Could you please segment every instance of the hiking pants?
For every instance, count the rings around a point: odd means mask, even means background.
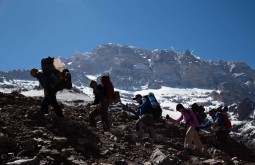
[[[221,149],[223,150],[231,156],[234,156],[233,152],[229,143],[229,134],[225,131],[219,131],[217,132],[216,133],[216,139],[218,143],[219,144]]]
[[[147,130],[148,129],[150,136],[153,139],[151,140],[156,140],[156,138],[153,126],[154,122],[154,119],[152,114],[145,114],[143,115],[137,120],[136,125],[136,129],[138,137],[140,137],[140,139],[143,135],[143,128],[144,126]]]
[[[192,148],[193,144],[192,146],[192,141],[193,141],[196,148],[200,150],[202,149],[202,144],[199,138],[198,133],[195,129],[195,126],[193,125],[191,126],[187,129],[187,130],[184,143],[184,147],[191,148]]]
[[[109,121],[108,116],[108,104],[106,103],[101,105],[103,106],[100,108],[96,108],[90,112],[89,117],[89,121],[91,126],[96,127],[96,122],[95,117],[99,116],[99,115],[101,116],[101,120],[103,124],[103,130],[105,131],[109,131],[110,129]]]
[[[50,94],[52,95],[45,96],[41,104],[41,109],[44,114],[48,114],[49,112],[48,113],[49,109],[49,105],[53,106],[55,113],[58,117],[63,117],[63,113],[61,108],[58,103],[56,99],[56,95]]]

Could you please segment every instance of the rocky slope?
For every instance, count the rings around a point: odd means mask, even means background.
[[[123,111],[124,105],[120,103],[111,106],[110,117],[112,127],[110,132],[102,132],[100,120],[98,120],[98,128],[91,128],[87,122],[88,112],[84,106],[72,106],[62,105],[66,117],[63,119],[56,118],[54,114],[44,115],[40,112],[39,107],[42,98],[34,97],[26,97],[15,92],[7,94],[0,93],[0,128],[1,132],[0,137],[0,151],[2,164],[48,164],[69,164],[73,165],[77,164],[114,164],[118,165],[133,164],[159,164],[163,165],[176,164],[254,164],[255,162],[253,153],[237,140],[231,139],[232,148],[235,155],[230,156],[226,153],[219,149],[213,137],[209,133],[200,132],[200,136],[206,150],[205,152],[198,152],[194,150],[187,150],[183,149],[184,127],[169,124],[167,126],[163,119],[156,122],[154,128],[157,134],[158,142],[153,142],[149,139],[147,133],[143,139],[137,139],[134,131],[134,127],[136,119]]]

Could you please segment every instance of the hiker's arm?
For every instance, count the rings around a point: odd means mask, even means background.
[[[100,102],[104,101],[105,97],[104,88],[103,89],[102,85],[97,85],[97,89],[96,89],[98,94],[98,98],[100,101]]]
[[[42,87],[45,89],[47,88],[47,80],[45,76],[42,72],[37,72],[36,77],[39,81]]]
[[[211,121],[209,121],[204,125],[202,125],[198,128],[202,129],[206,129],[210,127],[211,123]]]
[[[92,104],[91,102],[91,105],[96,105],[100,102],[98,98],[96,96],[94,100]]]
[[[170,118],[169,121],[175,124],[177,124],[183,120],[183,115],[181,115],[178,119],[174,120],[176,119]]]
[[[146,99],[147,98],[142,98],[142,104],[139,105],[138,108],[140,112],[140,115],[144,114],[146,110],[147,106],[148,108],[148,103]]]
[[[134,109],[130,109],[130,112],[134,114],[134,115],[139,117],[140,113],[139,111],[135,111]]]
[[[217,113],[216,116],[215,123],[214,121],[213,125],[221,125],[219,124],[223,123],[223,121],[220,115],[220,114]]]

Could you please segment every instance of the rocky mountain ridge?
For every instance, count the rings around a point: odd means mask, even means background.
[[[106,72],[110,73],[114,86],[120,89],[131,90],[137,90],[145,86],[151,89],[157,89],[163,86],[177,87],[214,89],[215,91],[211,96],[215,99],[229,105],[234,103],[245,97],[255,100],[255,70],[246,64],[241,62],[209,61],[202,60],[196,57],[188,50],[181,53],[171,50],[155,50],[151,51],[124,45],[112,44],[102,44],[89,53],[77,53],[69,58],[61,58],[66,67],[71,70],[73,81],[77,86],[88,86],[90,79],[86,76],[91,75],[95,75],[99,76],[102,73]],[[0,72],[0,77],[4,77],[10,79],[31,79],[28,71],[22,70],[14,70],[16,71]]]

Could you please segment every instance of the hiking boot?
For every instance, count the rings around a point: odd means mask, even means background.
[[[195,153],[193,152],[195,151],[191,148],[186,147],[186,148],[183,149],[183,151],[189,154]]]
[[[60,118],[63,118],[64,116],[62,112],[58,112],[60,113],[56,113],[56,116]]]

